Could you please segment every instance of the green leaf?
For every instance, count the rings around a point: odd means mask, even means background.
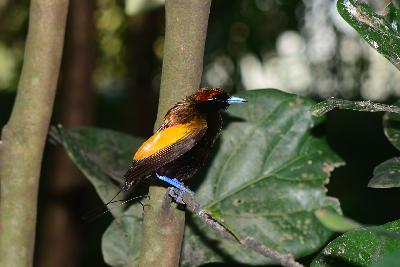
[[[328,181],[329,174],[336,167],[342,164],[341,160],[329,149],[324,140],[313,137],[310,132],[315,122],[309,111],[313,103],[308,99],[274,90],[252,90],[237,95],[248,100],[246,105],[231,106],[227,112],[232,119],[226,125],[220,138],[220,145],[204,180],[196,191],[196,195],[205,208],[218,213],[220,219],[242,238],[250,235],[258,242],[284,253],[292,253],[297,256],[306,255],[315,251],[327,241],[332,232],[326,229],[314,215],[315,211],[321,208],[333,211],[339,211],[338,200],[325,197],[326,190],[324,186]],[[251,264],[267,264],[269,260],[249,250],[243,249],[233,242],[223,241],[205,225],[195,218],[191,218],[185,233],[182,266],[197,266],[204,263],[229,260]]]
[[[374,172],[373,178],[369,182],[368,186],[374,188],[383,188],[400,187],[400,157],[395,157],[384,162],[375,167]],[[386,113],[383,118],[384,132],[389,141],[400,151],[400,115],[391,113]]]
[[[135,262],[139,259],[140,246],[143,238],[142,229],[142,215],[143,211],[141,205],[133,205],[125,211],[121,217],[115,219],[104,233],[102,239],[102,248],[104,260],[106,263],[112,266],[131,266],[130,264]]]
[[[315,212],[315,214],[318,219],[324,226],[333,231],[340,232],[344,232],[362,227],[360,224],[350,219],[336,213],[335,213],[321,209],[320,209]]]
[[[369,181],[368,186],[374,188],[385,188],[400,187],[400,157],[397,157],[390,159],[378,165],[374,170],[374,174],[373,178]]]
[[[321,116],[330,111],[336,108],[341,109],[346,109],[358,111],[377,112],[384,111],[396,113],[400,114],[400,108],[396,106],[377,103],[370,101],[352,101],[334,98],[330,98],[330,99],[320,102],[316,104],[311,107],[311,112],[313,116]]]
[[[160,7],[165,4],[165,0],[125,0],[125,13],[130,16],[138,15],[139,14],[150,11],[156,8]]]
[[[391,222],[377,228],[375,230],[369,229],[351,231],[344,234],[332,241],[328,245],[312,263],[312,267],[346,266],[352,265],[353,266],[367,266],[379,260],[383,256],[396,251],[400,251],[400,240],[396,238],[392,238],[389,234],[384,235],[377,230],[380,230],[398,235],[400,232],[400,220]]]
[[[398,267],[399,265],[400,253],[400,249],[395,252],[391,253],[389,253],[384,255],[377,261],[371,265],[369,266],[372,267]]]
[[[94,186],[97,192],[104,203],[108,202],[120,189],[123,175],[130,165],[131,158],[134,152],[141,144],[145,140],[109,130],[88,127],[67,129],[58,126],[57,132],[53,132],[64,147],[69,156]],[[118,208],[110,209],[114,216],[120,215],[122,210],[122,206],[119,210]]]
[[[389,141],[400,151],[400,115],[396,114],[386,113],[383,118],[384,132]]]
[[[391,2],[382,13],[385,13],[382,15],[378,15],[364,2],[357,0],[337,0],[337,8],[339,13],[367,42],[370,45],[380,53],[384,55],[390,62],[400,69],[400,11]]]

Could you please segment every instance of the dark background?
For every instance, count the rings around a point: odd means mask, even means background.
[[[87,125],[108,128],[141,136],[147,136],[151,134],[156,114],[162,57],[162,49],[164,26],[164,11],[162,6],[144,13],[128,16],[124,11],[124,2],[108,0],[72,0],[70,10],[61,74],[52,123],[70,127]],[[277,41],[284,32],[294,32],[304,38],[306,46],[310,44],[313,34],[309,19],[322,12],[322,16],[329,17],[329,13],[323,13],[332,7],[331,1],[318,1],[272,0],[258,1],[236,0],[230,1],[214,0],[211,9],[205,55],[203,86],[219,85],[232,92],[249,89],[243,80],[245,74],[241,68],[241,58],[250,54],[269,65],[268,59],[281,56],[277,50]],[[100,244],[102,234],[111,221],[111,215],[106,215],[91,223],[82,221],[81,216],[101,203],[93,188],[67,158],[63,150],[48,144],[45,151],[40,187],[37,244],[35,259],[36,266],[105,266],[102,259]],[[375,166],[391,157],[398,156],[398,152],[385,137],[382,128],[382,113],[367,113],[347,111],[332,111],[327,116],[326,122],[314,132],[318,135],[324,135],[334,151],[345,160],[346,164],[333,172],[328,188],[328,195],[338,198],[345,215],[366,224],[381,224],[400,218],[400,211],[397,207],[399,189],[374,189],[366,187]],[[326,23],[330,23],[335,44],[334,53],[327,59],[317,62],[309,59],[310,47],[305,48],[303,60],[315,75],[305,90],[296,92],[319,100],[332,96],[358,100],[369,96],[365,80],[375,74],[378,80],[381,72],[371,73],[370,68],[374,64],[368,47],[363,47],[356,34],[343,31],[334,25],[334,19],[327,19]],[[0,72],[9,74],[0,78],[0,128],[5,124],[10,114],[15,95],[23,55],[24,41],[27,29],[28,1],[11,1],[0,13]],[[340,49],[341,44],[347,40],[357,40],[363,53],[350,63]],[[375,95],[376,100],[386,103],[393,103],[397,100],[395,88],[390,88],[391,81],[385,81],[383,76],[381,83],[386,86],[373,89],[386,91]],[[328,77],[333,79],[331,90],[323,89],[318,82]],[[396,71],[389,63],[381,71]],[[301,260],[307,264],[314,256],[310,256]],[[348,84],[346,73],[350,73],[352,83]],[[326,72],[321,74],[321,65]],[[288,88],[277,88],[293,91]]]

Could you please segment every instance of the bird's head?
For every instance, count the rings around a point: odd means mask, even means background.
[[[210,89],[202,88],[197,90],[197,92],[192,96],[197,105],[208,110],[215,110],[226,109],[229,105],[234,104],[238,104],[248,102],[245,99],[233,96],[231,96],[221,88],[212,88]]]

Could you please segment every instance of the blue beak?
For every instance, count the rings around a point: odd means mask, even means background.
[[[248,101],[242,98],[234,96],[229,97],[226,101],[227,103],[231,105],[232,104],[239,104],[248,102]]]

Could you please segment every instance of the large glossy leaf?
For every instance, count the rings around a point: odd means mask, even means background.
[[[309,110],[313,103],[308,99],[274,90],[256,90],[242,93],[238,95],[247,99],[249,104],[230,107],[228,113],[234,118],[223,131],[218,152],[214,158],[205,178],[196,193],[198,198],[205,208],[209,209],[242,237],[251,236],[258,242],[280,251],[293,253],[298,256],[312,253],[327,241],[331,232],[322,226],[314,215],[314,211],[323,207],[330,210],[339,210],[337,200],[325,197],[326,190],[324,186],[328,181],[329,173],[342,162],[328,147],[324,141],[311,135],[310,130],[315,124]],[[248,250],[243,249],[230,241],[222,241],[201,222],[193,218],[185,234],[183,260],[183,266],[196,266],[205,262],[229,260],[254,264],[264,264],[270,262],[265,258]]]
[[[144,139],[135,137],[109,130],[97,128],[92,128],[88,127],[67,129],[58,126],[57,131],[52,133],[58,135],[56,138],[61,142],[70,157],[79,168],[94,186],[101,199],[106,203],[119,191],[123,175],[126,170],[130,165],[130,160],[134,152],[140,145]],[[114,216],[121,215],[121,209],[115,208],[110,210]]]
[[[315,122],[309,111],[312,102],[308,99],[270,89],[250,91],[239,94],[250,102],[245,105],[233,106],[227,111],[230,117],[214,150],[215,154],[205,177],[195,177],[200,184],[197,190],[197,197],[201,203],[235,232],[243,237],[248,236],[255,238],[257,242],[264,244],[282,252],[289,252],[299,256],[314,252],[326,242],[332,232],[324,227],[313,214],[316,210],[322,208],[332,211],[339,211],[339,205],[336,199],[326,197],[325,185],[332,170],[342,162],[328,147],[323,139],[315,138],[310,132]],[[229,260],[255,264],[269,263],[268,259],[241,247],[233,242],[223,241],[207,226],[195,218],[189,218],[185,233],[181,263],[185,266],[196,266],[204,263]],[[118,219],[121,223],[114,222],[103,237],[103,253],[108,263],[114,266],[133,263],[127,262],[135,259],[141,232],[139,214],[135,213],[131,223],[124,223],[124,217]],[[113,143],[113,149],[108,150],[107,159],[118,158],[119,150],[132,151],[139,145],[128,138],[123,142]],[[114,160],[112,170],[126,169],[127,162]],[[128,234],[127,238],[120,238],[123,232]],[[106,177],[104,173],[99,175],[101,180]],[[126,157],[128,162],[131,156],[130,151]],[[92,167],[101,171],[104,167]],[[116,139],[122,140],[117,133]],[[119,246],[113,245],[119,240]]]
[[[366,3],[359,0],[337,0],[337,7],[338,11],[345,20],[375,49],[382,54],[393,64],[398,68],[400,68],[400,11],[395,7],[393,3],[388,4],[382,15],[379,15],[372,10]]]
[[[384,235],[377,233],[375,228],[375,231],[363,230],[357,230],[348,232],[337,238],[329,244],[313,262],[311,266],[313,267],[346,266],[368,266],[373,263],[379,261],[382,257],[400,250],[400,240],[396,238],[390,237],[390,235]],[[400,233],[400,220],[385,224],[380,229],[394,233]]]

